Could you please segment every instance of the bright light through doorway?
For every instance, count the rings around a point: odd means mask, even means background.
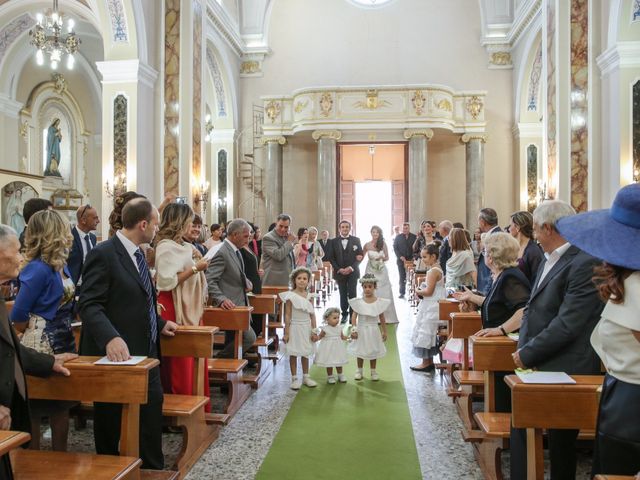
[[[388,244],[392,234],[391,221],[392,223],[392,187],[391,182],[385,181],[355,182],[355,235],[359,237],[363,245],[370,240],[370,230],[373,225],[377,225],[383,230],[383,234]]]

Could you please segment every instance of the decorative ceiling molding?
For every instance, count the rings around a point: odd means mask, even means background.
[[[6,24],[0,31],[0,65],[7,51],[14,41],[23,33],[31,28],[35,24],[35,20],[29,13],[25,13]]]
[[[266,136],[291,135],[302,131],[335,130],[342,131],[376,129],[418,129],[441,128],[456,133],[484,133],[486,124],[485,117],[485,91],[455,91],[449,87],[438,85],[415,85],[409,86],[351,87],[333,87],[300,89],[287,96],[261,96],[265,113],[263,131]],[[412,101],[418,91],[425,101],[418,104]]]

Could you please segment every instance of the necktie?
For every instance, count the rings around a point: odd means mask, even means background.
[[[151,343],[155,344],[157,337],[157,323],[155,305],[154,305],[151,279],[144,255],[139,248],[135,253],[139,273],[147,295],[147,299],[150,321],[151,339]]]
[[[240,263],[241,267],[241,271],[243,274],[243,276],[245,271],[244,267],[244,264],[242,256],[239,250],[236,250],[236,255]]]
[[[24,375],[19,363],[18,358],[17,350],[20,346],[13,344],[16,351],[14,355],[14,372],[15,382],[19,393],[23,399],[26,399],[26,384]],[[11,326],[9,325],[8,318],[1,318],[0,322],[8,338],[13,339],[11,332]],[[4,301],[2,307],[4,309]]]
[[[86,247],[86,253],[83,259],[83,260],[86,259],[86,255],[90,252],[93,247],[91,243],[89,234],[88,234],[86,235],[85,235],[84,239]]]

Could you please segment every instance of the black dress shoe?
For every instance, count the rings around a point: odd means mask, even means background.
[[[410,366],[410,369],[413,371],[426,372],[435,371],[435,366],[436,365],[432,364],[425,367],[422,367]]]
[[[400,294],[398,298],[400,299],[404,299],[405,297],[405,295],[404,294]]]

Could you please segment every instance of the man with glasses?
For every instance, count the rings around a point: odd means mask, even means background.
[[[87,255],[95,246],[97,242],[97,238],[92,232],[96,230],[100,220],[96,209],[88,204],[78,208],[76,214],[77,222],[76,226],[72,228],[73,242],[67,262],[72,279],[76,285],[79,288],[82,282],[81,275],[83,266]]]

